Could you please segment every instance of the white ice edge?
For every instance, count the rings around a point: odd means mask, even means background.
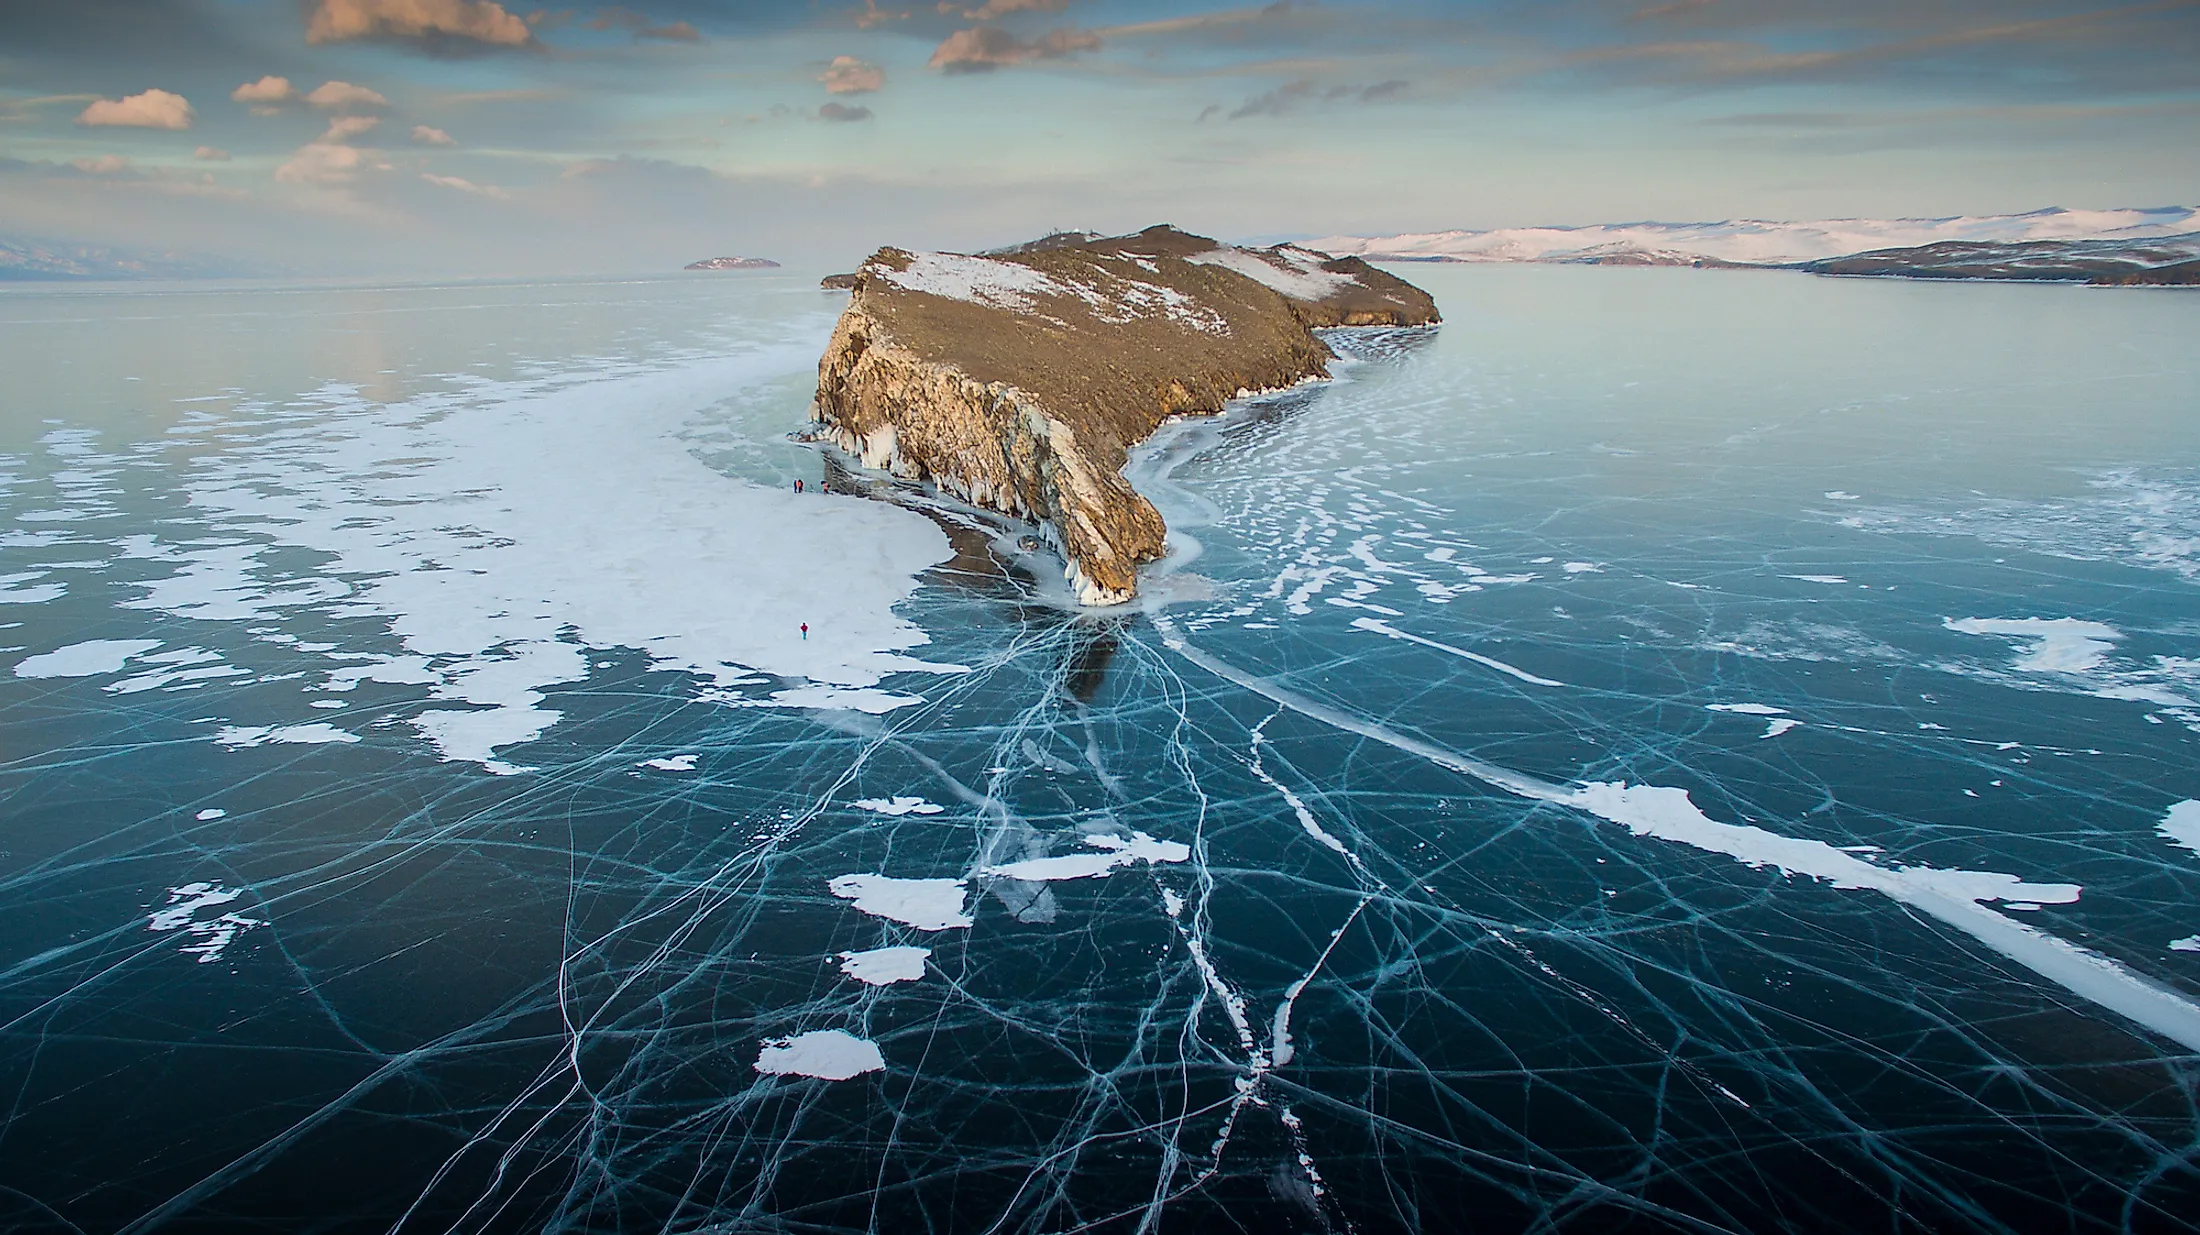
[[[481,383],[403,404],[376,404],[346,387],[328,387],[299,402],[326,416],[241,422],[238,444],[203,462],[188,490],[223,535],[252,534],[331,555],[315,577],[296,578],[267,564],[265,544],[140,544],[130,555],[176,563],[125,606],[214,621],[285,616],[303,610],[385,618],[404,651],[365,658],[351,648],[331,658],[327,689],[345,691],[366,680],[423,685],[450,706],[422,712],[412,723],[443,757],[511,773],[497,752],[536,739],[562,718],[543,692],[587,677],[590,648],[639,648],[655,667],[704,678],[701,694],[727,705],[887,712],[922,700],[876,687],[887,673],[959,671],[902,654],[928,638],[893,609],[915,589],[917,574],[950,555],[945,535],[921,515],[860,497],[782,492],[720,474],[697,458],[685,436],[690,422],[734,392],[813,365],[826,322],[814,334],[744,353],[591,376]],[[759,682],[758,670],[792,682],[760,699],[734,689]]]
[[[2161,834],[2173,843],[2200,855],[2200,801],[2184,800],[2170,806],[2158,826]]]
[[[1821,841],[1784,836],[1759,827],[1721,823],[1702,814],[1683,789],[1609,782],[1566,787],[1441,748],[1303,697],[1191,647],[1166,614],[1152,615],[1166,646],[1201,668],[1307,717],[1398,749],[1520,797],[1577,809],[1628,828],[1633,833],[1731,857],[1753,867],[1772,866],[1786,874],[1824,879],[1837,888],[1872,889],[1965,933],[2000,954],[2068,990],[2194,1050],[2200,1050],[2200,1006],[2135,973],[2114,960],[2010,918],[1982,903],[1990,900],[2066,903],[2076,900],[2081,889],[2071,884],[2031,884],[2005,873],[1922,867],[1883,868]]]

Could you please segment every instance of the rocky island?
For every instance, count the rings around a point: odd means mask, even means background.
[[[732,256],[722,256],[690,263],[682,269],[689,270],[738,270],[779,268],[780,263],[764,258]]]
[[[853,294],[821,361],[813,415],[823,435],[870,466],[931,483],[975,505],[1040,523],[1060,551],[1079,601],[1091,605],[1121,604],[1135,595],[1137,566],[1163,556],[1166,529],[1159,512],[1120,475],[1130,449],[1172,416],[1216,414],[1233,398],[1325,376],[1335,355],[1314,331],[1340,326],[1424,326],[1441,320],[1429,294],[1362,261],[1289,246],[1242,249],[1161,225],[1127,237],[1062,234],[978,256],[882,248],[845,280]]]

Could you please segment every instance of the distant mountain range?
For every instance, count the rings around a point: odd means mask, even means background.
[[[256,272],[240,264],[220,258],[163,251],[122,250],[91,245],[17,238],[0,238],[0,281],[69,281],[248,277]]]
[[[2166,207],[2093,211],[2052,208],[2023,214],[1892,219],[1846,219],[1793,222],[1738,220],[1708,223],[1640,223],[1417,233],[1378,237],[1330,236],[1305,242],[1308,248],[1382,261],[1531,262],[1586,264],[1787,267],[1826,273],[1958,278],[2081,279],[2145,271],[2200,257],[2200,207]]]

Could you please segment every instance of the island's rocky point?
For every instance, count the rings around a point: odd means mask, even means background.
[[[1137,566],[1163,556],[1166,530],[1159,512],[1120,475],[1129,450],[1171,416],[1218,414],[1230,399],[1326,376],[1334,355],[1315,330],[1351,326],[1426,326],[1441,320],[1429,294],[1362,261],[1289,246],[1242,249],[1161,225],[1127,237],[1060,234],[1010,250],[975,256],[881,248],[852,275],[829,280],[853,291],[821,362],[813,415],[823,435],[870,466],[935,484],[973,504],[1037,522],[1050,532],[1081,603],[1108,606],[1134,597]]]

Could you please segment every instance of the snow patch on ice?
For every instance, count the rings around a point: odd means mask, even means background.
[[[2186,800],[2172,805],[2167,811],[2159,826],[2160,833],[2171,842],[2200,855],[2200,801]]]
[[[247,748],[270,744],[305,744],[356,743],[362,740],[357,736],[325,722],[286,726],[225,726],[214,735],[213,741],[229,748]]]
[[[946,807],[926,801],[923,797],[898,796],[890,798],[871,798],[855,800],[852,804],[855,808],[889,816],[918,815],[929,815],[943,813]]]
[[[1136,830],[1128,840],[1116,835],[1104,834],[1085,836],[1084,843],[1104,852],[1027,859],[983,868],[980,872],[983,876],[1033,882],[1046,882],[1103,876],[1120,867],[1142,862],[1155,863],[1174,863],[1189,860],[1191,848],[1183,843],[1157,840],[1144,832]]]
[[[2000,636],[2029,641],[2030,647],[2013,662],[2018,670],[2045,673],[2080,674],[2098,668],[2123,633],[2106,624],[2070,618],[2046,619],[1964,619],[1943,619],[1943,627],[1959,633]]]
[[[674,772],[694,771],[699,754],[690,753],[679,755],[649,759],[638,762],[636,766]]]
[[[970,927],[974,920],[964,906],[966,889],[961,879],[900,879],[877,874],[846,874],[831,879],[827,885],[832,895],[852,901],[857,911],[929,931]]]
[[[227,911],[204,918],[198,916],[201,910],[217,909],[238,899],[242,890],[225,888],[210,882],[194,882],[168,889],[166,906],[148,915],[147,930],[158,933],[181,931],[187,936],[177,951],[198,957],[199,964],[215,962],[240,933],[267,923]]]
[[[869,985],[880,986],[923,979],[925,972],[925,964],[932,951],[928,948],[917,946],[894,946],[862,951],[844,951],[838,954],[843,974]]]
[[[790,1038],[768,1040],[763,1046],[754,1067],[757,1072],[772,1075],[793,1075],[837,1081],[884,1069],[885,1064],[880,1049],[874,1042],[835,1029],[804,1033]]]
[[[92,676],[120,672],[129,660],[161,645],[158,640],[96,639],[84,641],[24,659],[14,667],[14,675],[23,678],[50,678]]]
[[[872,688],[888,673],[959,671],[900,654],[928,637],[892,610],[916,588],[916,574],[949,555],[944,533],[917,514],[853,496],[788,494],[728,477],[703,464],[682,435],[688,422],[735,391],[813,365],[825,322],[807,337],[741,354],[484,383],[387,406],[331,385],[259,422],[242,421],[229,451],[203,461],[189,496],[224,532],[254,541],[176,548],[140,543],[131,556],[177,564],[130,606],[221,621],[308,609],[339,618],[386,617],[405,654],[333,669],[326,689],[343,692],[366,680],[428,685],[431,697],[461,706],[426,711],[412,723],[443,757],[512,772],[496,752],[535,739],[561,719],[545,689],[586,679],[591,648],[635,647],[657,668],[695,674],[727,704],[761,672],[798,682],[758,706],[884,711],[920,700]],[[330,559],[310,577],[292,575],[275,550],[304,547]]]
[[[1779,716],[1787,714],[1787,709],[1756,703],[1707,704],[1707,710],[1756,716]]]

